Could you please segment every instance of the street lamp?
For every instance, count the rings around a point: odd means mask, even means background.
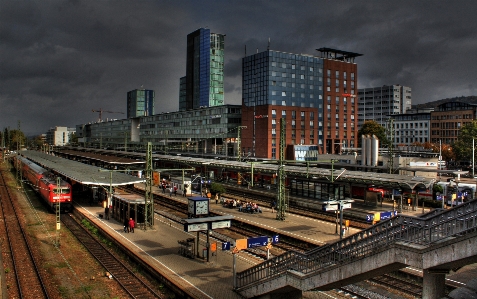
[[[403,190],[401,189],[399,189],[400,197],[399,208],[398,212],[401,213],[402,213],[402,206],[403,194]]]

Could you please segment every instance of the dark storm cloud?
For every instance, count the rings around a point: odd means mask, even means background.
[[[201,27],[210,28],[212,32],[225,34],[225,103],[239,104],[241,100],[241,62],[247,48],[247,55],[266,50],[270,38],[270,49],[292,53],[317,54],[316,48],[327,47],[365,54],[357,58],[359,87],[369,87],[387,84],[400,84],[412,87],[413,104],[461,95],[476,95],[477,27],[477,2],[471,1],[209,1],[24,1],[5,0],[0,7],[0,130],[7,126],[14,128],[21,119],[23,131],[41,133],[53,126],[68,126],[95,121],[98,116],[92,109],[126,112],[126,91],[142,87],[156,90],[156,112],[176,111],[178,107],[179,78],[185,75],[186,35]],[[102,118],[124,118],[122,114],[104,114]]]

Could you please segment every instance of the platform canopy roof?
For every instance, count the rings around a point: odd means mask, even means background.
[[[330,166],[332,164],[331,160],[321,161],[285,161],[284,169],[288,178],[310,179],[310,180],[334,182],[339,183],[347,183],[359,185],[374,185],[378,187],[394,189],[430,189],[437,179],[432,178],[417,176],[382,173],[367,171],[356,171],[348,170],[342,171],[347,167],[355,167],[375,169],[388,169],[384,167],[375,167],[356,165],[333,161],[334,170],[320,167],[324,165]],[[171,155],[153,154],[153,159],[172,162],[190,167],[194,167],[201,166],[214,168],[221,168],[225,170],[239,170],[245,172],[250,172],[252,167],[254,174],[262,173],[265,174],[277,174],[279,165],[277,160],[262,160],[243,162],[238,161],[184,156],[180,155]],[[146,153],[141,153],[127,152],[128,155],[143,159],[145,159]],[[109,151],[111,155],[123,155],[127,153],[118,151]],[[421,171],[421,169],[411,168],[408,170],[417,171]],[[436,173],[438,169],[433,169]],[[99,150],[89,149],[93,151]]]
[[[140,160],[132,159],[124,157],[120,157],[116,155],[112,155],[102,154],[91,152],[85,152],[69,150],[62,150],[61,153],[63,154],[70,155],[81,158],[85,158],[89,160],[98,161],[108,164],[113,165],[140,165],[145,164],[145,160]]]
[[[26,158],[45,168],[62,175],[72,180],[85,185],[94,185],[111,186],[127,185],[137,183],[141,183],[145,181],[145,179],[130,175],[125,173],[107,169],[105,169],[66,159],[43,153],[38,151],[21,151],[20,154]]]

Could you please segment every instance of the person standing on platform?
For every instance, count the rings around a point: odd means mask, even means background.
[[[174,196],[177,196],[177,186],[174,186]]]
[[[172,197],[172,194],[173,190],[171,186],[169,189],[170,197]]]
[[[125,233],[129,233],[129,221],[127,217],[125,217],[124,220],[124,231]]]
[[[131,217],[129,220],[129,228],[130,232],[134,233],[135,222],[134,221]]]
[[[215,203],[218,204],[219,198],[219,196],[217,192],[215,195]]]
[[[274,201],[272,201],[271,206],[271,210],[273,214],[275,211],[276,202]]]

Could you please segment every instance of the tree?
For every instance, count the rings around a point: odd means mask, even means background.
[[[43,139],[41,135],[38,135],[33,138],[31,143],[33,148],[36,149],[41,149],[44,143]]]
[[[361,146],[361,136],[364,135],[375,135],[378,139],[380,142],[380,147],[387,147],[391,144],[390,140],[386,137],[386,133],[385,128],[373,120],[369,120],[371,121],[366,121],[358,132],[358,145]]]
[[[20,149],[26,145],[26,140],[25,136],[22,131],[18,130],[11,130],[9,133],[10,140],[9,145],[10,143],[10,150],[16,150],[17,148]]]
[[[477,121],[473,121],[473,122],[465,124],[459,131],[458,139],[453,145],[456,161],[472,161],[472,146],[473,139],[477,139]]]
[[[210,189],[211,193],[214,194],[218,194],[216,193],[223,194],[227,191],[226,190],[222,184],[216,183],[215,182],[211,184]]]

